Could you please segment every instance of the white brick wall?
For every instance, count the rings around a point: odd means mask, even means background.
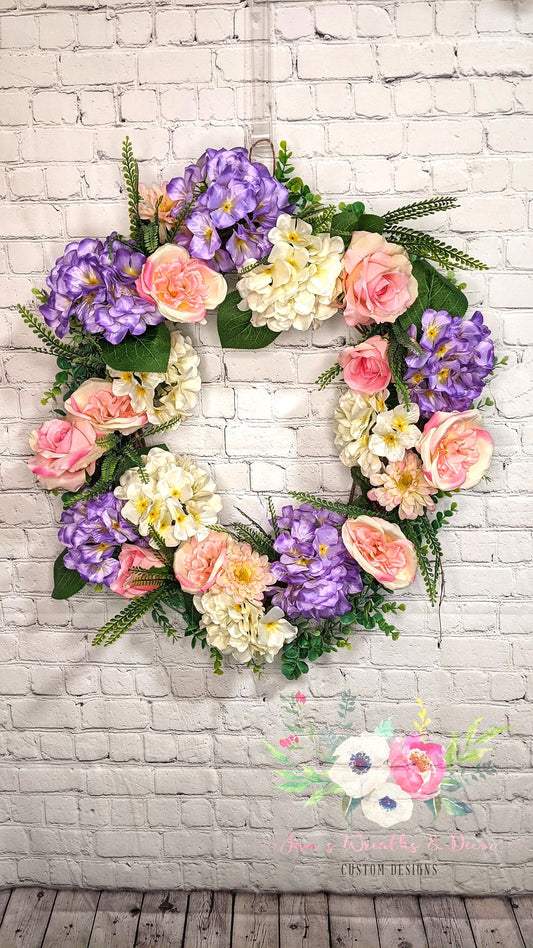
[[[18,882],[107,886],[215,886],[352,889],[354,881],[340,875],[340,857],[282,857],[260,843],[283,840],[291,828],[308,840],[343,829],[338,798],[307,810],[271,787],[274,772],[263,743],[283,736],[278,692],[293,692],[274,665],[259,682],[245,671],[227,670],[222,678],[213,677],[206,656],[165,641],[147,624],[105,652],[89,646],[96,627],[121,606],[113,597],[82,596],[66,605],[49,601],[59,505],[35,488],[24,466],[27,432],[49,413],[38,401],[54,370],[51,359],[28,353],[31,340],[12,307],[17,300],[27,303],[67,239],[126,227],[118,161],[121,137],[130,134],[147,183],[179,172],[207,146],[241,144],[249,78],[244,47],[246,9],[235,0],[114,0],[0,0],[2,60],[0,68],[0,187],[4,235],[1,340],[5,348],[0,384],[3,413],[0,472],[4,517],[1,529],[2,582],[0,786],[0,886]],[[397,644],[374,632],[354,635],[352,652],[322,659],[301,685],[318,720],[330,721],[344,687],[359,695],[355,717],[361,729],[392,713],[397,727],[409,727],[417,693],[430,705],[436,734],[464,729],[481,714],[489,725],[513,724],[512,735],[496,742],[496,775],[471,787],[474,814],[457,822],[460,829],[509,837],[515,845],[490,855],[457,853],[430,879],[395,877],[394,888],[480,892],[530,890],[531,790],[531,536],[533,505],[526,492],[533,441],[531,258],[527,195],[533,173],[532,4],[526,0],[444,0],[329,2],[274,2],[275,139],[286,137],[295,149],[298,171],[331,199],[362,197],[377,211],[436,193],[458,193],[462,208],[429,225],[491,263],[488,275],[468,277],[470,302],[480,304],[511,366],[492,385],[497,405],[489,420],[497,445],[491,483],[460,499],[460,513],[446,535],[447,593],[442,612],[444,638],[439,649],[437,614],[427,606],[420,583],[410,593]],[[350,478],[335,457],[329,413],[335,392],[317,393],[313,381],[345,338],[344,322],[335,318],[312,337],[286,333],[270,352],[221,354],[212,325],[199,328],[204,382],[201,413],[167,439],[171,445],[210,462],[224,493],[226,516],[234,503],[263,518],[266,493],[281,501],[295,487],[345,494]],[[391,879],[358,877],[359,891],[391,890]],[[414,835],[424,830],[415,820],[407,829]],[[445,816],[443,833],[456,825]]]

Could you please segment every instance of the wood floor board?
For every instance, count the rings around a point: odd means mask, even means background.
[[[419,898],[419,902],[429,948],[476,948],[467,912],[462,898],[445,896],[435,897],[424,896]]]
[[[101,892],[98,904],[88,948],[134,948],[143,898],[142,893],[123,890]]]
[[[99,893],[94,891],[72,890],[60,890],[57,894],[44,940],[41,948],[88,948],[98,903]]]
[[[400,948],[404,945],[410,948],[428,948],[424,926],[417,897],[411,896],[378,896],[375,900],[375,907],[380,943],[380,948]]]
[[[328,906],[331,948],[380,948],[376,917],[373,898],[368,896],[328,894]]]
[[[524,948],[524,943],[514,914],[508,899],[493,897],[467,897],[465,901],[466,909],[469,917],[477,948]]]
[[[241,892],[236,894],[234,902],[233,917],[232,948],[279,948],[279,903],[277,894],[263,893],[252,893]]]
[[[183,948],[229,948],[231,941],[232,913],[233,899],[232,893],[223,891],[216,892],[206,890],[190,892]]]
[[[533,948],[533,896],[520,896],[511,898],[511,907],[513,910],[526,948]]]
[[[13,891],[9,900],[0,929],[0,948],[40,948],[48,925],[56,897],[56,890],[39,888],[21,887]]]
[[[325,893],[312,893],[308,894],[280,894],[280,948],[329,948],[330,943],[329,936],[327,897]]]
[[[0,892],[0,926],[4,916],[11,894],[11,889],[6,889],[1,891]]]
[[[153,891],[144,895],[135,948],[180,948],[185,928],[188,900],[188,893],[179,891]]]

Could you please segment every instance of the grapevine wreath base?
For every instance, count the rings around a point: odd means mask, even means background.
[[[387,595],[412,583],[419,568],[432,604],[436,601],[441,572],[440,530],[457,508],[447,498],[487,476],[493,441],[482,424],[481,410],[491,399],[478,400],[496,365],[493,344],[480,312],[467,316],[467,299],[453,274],[454,268],[485,268],[476,260],[403,222],[455,207],[455,198],[429,199],[379,215],[367,214],[362,202],[327,206],[293,172],[290,153],[282,142],[273,174],[241,148],[209,150],[181,176],[150,188],[139,183],[137,165],[127,138],[122,153],[131,227],[130,237],[113,233],[103,241],[91,238],[69,243],[47,278],[47,291],[34,290],[44,323],[21,305],[19,312],[57,362],[58,372],[42,403],[63,399],[53,418],[31,434],[31,468],[44,488],[62,496],[60,539],[63,549],[55,562],[53,598],[66,600],[88,584],[99,590],[106,586],[127,601],[124,609],[101,629],[93,643],[110,645],[147,612],[171,639],[177,636],[169,613],[179,613],[192,646],[208,647],[218,675],[225,654],[258,672],[280,652],[282,674],[295,680],[321,655],[348,645],[347,635],[358,626],[398,636],[388,618],[403,607]],[[246,349],[264,348],[285,330],[309,331],[341,310],[354,338],[317,382],[321,390],[342,372],[345,384],[333,417],[341,462],[350,468],[353,482],[350,498],[336,502],[296,492],[279,512],[270,501],[267,528],[249,518],[223,527],[217,522],[222,503],[210,474],[188,457],[173,455],[160,437],[193,413],[201,384],[197,351],[178,327],[202,321],[216,308],[221,346]],[[237,290],[229,293],[225,273],[238,272]]]

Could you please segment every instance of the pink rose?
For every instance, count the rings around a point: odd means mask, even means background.
[[[424,426],[423,433],[418,449],[421,454],[425,477],[437,488],[443,490],[453,490],[460,487],[464,489],[472,487],[479,482],[490,466],[493,450],[493,440],[489,433],[483,428],[481,415],[478,410],[472,409],[464,412],[436,412]]]
[[[373,576],[385,587],[392,590],[406,587],[414,581],[417,567],[416,553],[413,544],[404,535],[398,526],[378,517],[361,516],[346,520],[342,528],[342,538],[345,546],[349,553],[366,572]]]
[[[441,745],[427,741],[421,735],[413,734],[406,737],[394,740],[390,748],[389,761],[392,776],[397,784],[413,798],[421,800],[429,800],[437,795],[446,772],[446,765],[444,757],[444,749]]]
[[[224,300],[227,292],[227,285],[223,276],[212,269],[206,262],[191,257],[185,248],[174,244],[164,244],[148,257],[136,282],[136,287],[141,297],[155,303],[162,314],[171,321],[188,323],[205,322],[207,309],[214,309]]]
[[[106,451],[96,443],[98,432],[88,420],[81,418],[72,420],[64,419],[55,419],[47,421],[37,430],[32,432],[29,439],[30,447],[35,456],[29,460],[28,465],[39,481],[48,490],[59,488],[75,492],[84,484],[86,472],[90,476],[94,473],[96,460]]]
[[[132,544],[124,543],[118,557],[120,568],[116,578],[110,585],[111,590],[125,598],[130,599],[142,596],[158,587],[159,583],[149,584],[139,584],[140,575],[131,571],[135,569],[149,570],[155,568],[161,569],[163,565],[160,558],[151,550]]]
[[[100,379],[89,379],[82,384],[70,397],[65,403],[65,408],[69,419],[74,417],[87,419],[98,430],[102,432],[119,431],[123,434],[128,434],[143,426],[147,421],[147,415],[137,413],[133,410],[130,397],[126,395],[120,396],[113,394],[112,382]]]
[[[386,388],[392,378],[387,357],[388,347],[388,340],[380,336],[374,336],[357,345],[343,350],[339,354],[338,361],[344,370],[344,379],[348,387],[360,394],[374,394]]]
[[[344,258],[345,320],[350,326],[378,323],[393,323],[399,315],[404,313],[417,297],[418,289],[417,281],[412,274],[412,267],[406,252],[401,246],[388,243],[381,234],[364,232],[354,232]]]
[[[190,593],[204,593],[214,585],[226,559],[228,535],[214,531],[210,531],[206,538],[200,541],[195,537],[182,544],[177,550],[174,557],[174,573],[183,590]]]

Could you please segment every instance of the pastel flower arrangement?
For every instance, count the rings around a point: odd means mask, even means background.
[[[44,324],[24,307],[18,307],[23,319],[57,360],[58,372],[42,403],[61,398],[54,417],[30,434],[30,467],[44,489],[62,493],[61,550],[54,567],[54,598],[69,598],[85,586],[106,587],[127,601],[124,610],[99,631],[94,644],[110,644],[148,612],[170,638],[177,638],[168,610],[178,612],[193,647],[208,648],[218,674],[225,655],[258,673],[280,653],[282,674],[296,680],[321,655],[349,645],[347,635],[357,626],[399,635],[388,619],[404,607],[386,597],[413,584],[419,569],[432,603],[437,599],[442,549],[437,535],[456,509],[437,510],[439,500],[476,485],[487,474],[494,444],[482,421],[480,396],[497,363],[489,331],[479,310],[467,319],[467,300],[450,270],[485,266],[432,236],[403,227],[401,222],[455,206],[455,198],[429,199],[379,216],[366,213],[362,203],[326,205],[293,172],[290,153],[282,142],[272,173],[242,148],[209,149],[181,175],[150,187],[142,183],[128,138],[122,153],[131,232],[69,242],[46,279],[47,291],[35,290]],[[219,524],[222,501],[208,468],[150,438],[186,421],[195,409],[201,384],[199,355],[180,324],[206,323],[215,310],[222,347],[252,349],[266,347],[283,331],[309,332],[342,311],[348,332],[356,333],[318,382],[321,389],[342,373],[345,384],[333,417],[341,462],[351,469],[353,486],[347,501],[296,492],[278,514],[270,500],[267,527],[253,521]],[[229,293],[226,275],[237,273],[236,289]],[[429,259],[448,271],[445,276]]]
[[[479,734],[480,717],[468,728],[462,741],[455,733],[446,745],[430,736],[431,719],[422,700],[417,698],[418,711],[410,734],[395,734],[391,718],[380,721],[375,730],[356,733],[351,715],[357,706],[355,697],[349,689],[341,694],[335,724],[328,726],[322,721],[305,724],[302,706],[306,699],[300,692],[289,696],[281,695],[285,727],[290,733],[279,740],[279,748],[267,743],[268,752],[282,764],[284,769],[276,772],[283,779],[276,789],[306,795],[304,806],[320,803],[327,794],[342,795],[342,812],[347,822],[359,809],[365,819],[383,828],[389,828],[414,818],[416,804],[422,802],[429,809],[431,822],[435,821],[442,811],[457,817],[468,815],[473,810],[461,796],[472,782],[489,777],[493,770],[483,758],[493,750],[489,742],[506,731],[508,727],[492,727]],[[294,760],[294,752],[304,750],[305,763]],[[321,761],[316,767],[310,765],[308,750]]]

